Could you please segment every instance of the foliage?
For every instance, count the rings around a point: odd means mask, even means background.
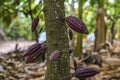
[[[0,26],[6,34],[9,39],[15,39],[20,38],[27,39],[31,39],[32,33],[31,35],[29,28],[31,20],[30,22],[30,20],[41,12],[40,10],[42,10],[42,6],[44,5],[40,4],[43,2],[41,0],[37,1],[33,0],[16,0],[18,1],[14,0],[1,0],[0,3],[1,7],[0,12],[1,25],[2,25],[4,26]],[[43,20],[43,14],[44,13],[40,14],[40,18],[42,22]],[[42,23],[41,21],[42,25],[44,25],[43,21]]]
[[[6,29],[5,27],[6,36],[7,35],[9,39],[26,39],[30,40],[33,38],[31,37],[32,33],[30,31],[30,23],[31,25],[30,21],[31,23],[30,18],[26,18],[23,16],[25,15],[14,18],[9,28],[10,29]]]
[[[38,16],[37,15],[42,11],[43,7],[42,0],[0,0],[1,9],[0,10],[0,26],[6,34],[9,39],[15,39],[15,36],[19,35],[19,37],[26,39],[31,39],[30,35],[32,35],[32,33],[30,33],[28,29],[29,29],[28,26],[30,26],[31,18],[31,14],[32,12],[32,17]],[[93,32],[94,30],[96,19],[96,6],[98,6],[98,3],[101,4],[101,0],[83,0],[83,20],[85,23],[89,31],[89,32]],[[117,30],[116,34],[117,33],[119,33],[119,30],[116,29],[120,28],[116,26],[119,25],[120,25],[119,22],[120,23],[118,19],[120,18],[120,12],[119,8],[120,0],[105,0],[104,5],[105,10],[106,14],[107,20],[108,29],[110,29],[112,25],[114,19],[115,21],[115,30]],[[66,14],[66,15],[70,15],[70,10],[71,12],[70,5],[70,0],[65,0]],[[44,26],[44,20],[43,13],[42,13],[39,15],[40,21],[41,26]],[[75,3],[75,14],[78,15],[78,6],[76,4],[78,1],[79,0],[74,0]],[[11,31],[13,27],[14,25],[14,29],[18,30],[20,31],[16,31],[16,34],[10,33],[13,31]],[[19,25],[22,24],[21,23],[25,25],[21,25],[22,26],[18,28],[20,29],[16,29],[15,25]],[[16,19],[16,17],[19,22],[15,21]],[[24,17],[19,17],[22,15],[24,15]],[[22,30],[27,30],[26,32]],[[15,23],[16,22],[18,23]]]

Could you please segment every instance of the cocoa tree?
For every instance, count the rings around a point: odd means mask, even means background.
[[[67,27],[65,23],[66,22],[70,28],[76,32],[86,34],[88,34],[88,31],[83,21],[78,18],[74,16],[71,16],[65,17],[64,6],[64,0],[50,0],[52,1],[45,0],[44,3],[44,9],[43,9],[45,16],[46,32],[47,38],[45,42],[39,43],[36,40],[36,43],[29,47],[24,55],[26,59],[26,63],[37,62],[38,62],[40,58],[44,56],[47,50],[47,70],[45,76],[45,80],[69,80],[71,79],[70,74],[70,60],[69,49],[67,33]],[[99,71],[91,68],[79,68],[78,69],[76,61],[74,59],[74,67],[75,72],[73,76],[75,76],[75,77],[80,79],[78,80],[84,79],[84,80],[88,77],[90,77],[98,73],[99,73]],[[32,26],[31,28],[32,32],[36,31],[37,25],[39,20],[38,18],[34,18],[32,22]],[[88,74],[91,72],[93,74]]]
[[[70,64],[69,64],[70,62],[68,50],[68,45],[69,47],[68,43],[67,30],[67,26],[66,26],[64,18],[65,18],[64,4],[64,0],[44,0],[44,9],[45,19],[47,40],[46,39],[47,49],[47,65],[46,80],[70,80]],[[56,59],[58,60],[53,61],[52,62],[49,58],[51,52],[55,50],[56,50],[56,49],[60,51],[60,56]]]

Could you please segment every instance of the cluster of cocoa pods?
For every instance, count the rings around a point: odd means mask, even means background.
[[[76,17],[72,16],[68,16],[67,18],[66,16],[66,22],[70,28],[76,32],[84,34],[88,34],[89,33],[83,21]],[[75,71],[74,76],[77,78],[79,78],[79,80],[84,80],[89,77],[91,77],[99,73],[100,71],[94,68],[89,68],[87,67],[83,68],[79,68],[78,69],[76,60],[73,60],[73,63]],[[71,30],[69,30],[69,37],[71,41],[72,39],[72,37],[73,35]]]
[[[24,56],[25,58],[25,62],[28,63],[36,62],[40,59],[44,61],[43,57],[44,59],[45,57],[46,49],[45,42],[41,43],[35,43],[29,47],[26,51]]]
[[[45,42],[44,42],[40,44],[37,42],[36,43],[32,45],[26,50],[25,55],[25,59],[26,63],[34,62],[38,60],[37,58],[40,58],[41,55],[43,58],[43,54],[45,58],[46,47],[45,44]],[[68,25],[72,30],[70,30],[69,28],[69,37],[72,41],[72,35],[73,37],[72,31],[73,30],[80,33],[87,34],[88,32],[88,31],[85,25],[82,21],[83,20],[81,20],[78,18],[73,16],[69,16],[65,18],[65,20]],[[35,32],[39,21],[39,17],[38,16],[36,17],[32,20],[32,23],[31,28],[32,32]],[[49,60],[53,60],[52,61],[56,59],[60,55],[60,51],[56,50],[52,52],[49,58],[51,59]]]
[[[25,56],[24,54],[25,60],[26,63],[30,63],[37,62],[42,60],[43,62],[45,59],[46,47],[45,43],[46,45],[46,40],[45,42],[39,43],[37,42],[32,45],[25,51]],[[31,27],[32,32],[35,32],[39,21],[39,17],[38,16],[36,17],[32,20],[32,24]],[[52,52],[50,56],[50,60],[52,61],[56,59],[59,55],[60,54],[58,50],[56,50]]]
[[[25,58],[25,62],[28,63],[39,61],[39,59],[43,58],[44,61],[45,57],[46,49],[47,49],[45,44],[47,43],[45,42],[40,43],[36,42],[36,43],[30,46],[26,51],[24,56]],[[72,35],[73,37],[72,31],[73,30],[76,32],[84,34],[88,34],[88,31],[83,21],[78,18],[74,16],[69,16],[65,18],[65,20],[68,25],[72,30],[71,31],[69,28],[69,37],[71,41],[72,39]],[[73,62],[75,71],[74,76],[80,79],[84,79],[95,75],[99,73],[99,70],[92,68],[79,68],[77,67],[77,63],[74,59]],[[59,50],[55,50],[52,52],[51,53],[49,57],[50,60],[52,61],[59,57],[60,56],[60,52]],[[36,31],[37,26],[39,21],[39,17],[38,16],[33,19],[31,28],[32,32]]]

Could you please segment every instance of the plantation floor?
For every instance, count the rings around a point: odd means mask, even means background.
[[[47,68],[45,63],[46,62],[37,64],[38,63],[26,64],[24,61],[24,56],[23,58],[24,52],[30,45],[34,43],[35,42],[27,41],[17,42],[19,47],[15,48],[16,44],[16,42],[12,41],[13,42],[8,42],[0,44],[0,80],[44,80],[45,76],[44,75]],[[82,51],[85,51],[82,56],[84,56],[87,52],[91,51],[91,53],[89,54],[87,54],[88,61],[87,62],[83,59],[86,59],[86,57],[82,57],[81,59],[75,57],[74,59],[76,60],[80,68],[81,67],[92,67],[96,68],[100,70],[100,73],[94,77],[88,79],[91,80],[120,80],[120,41],[115,41],[114,45],[109,45],[112,47],[108,50],[109,49],[101,49],[100,52],[92,52],[93,44],[87,44],[91,46],[83,49],[85,50]],[[97,65],[93,64],[95,60],[99,63],[99,61],[102,65],[100,68],[99,65]],[[72,68],[73,66],[72,57],[70,64]],[[75,73],[74,72],[73,68],[72,70],[71,68],[71,74]],[[77,80],[74,76],[71,80]],[[93,55],[94,55],[98,56],[97,60]],[[92,57],[93,58],[88,58],[88,57]],[[101,60],[103,61],[100,61]]]

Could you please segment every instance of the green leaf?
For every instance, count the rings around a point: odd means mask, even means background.
[[[9,26],[12,20],[10,16],[5,16],[2,21],[3,21],[6,26],[4,27],[9,27],[8,24]]]
[[[95,0],[90,0],[90,4],[93,6],[95,4]]]

